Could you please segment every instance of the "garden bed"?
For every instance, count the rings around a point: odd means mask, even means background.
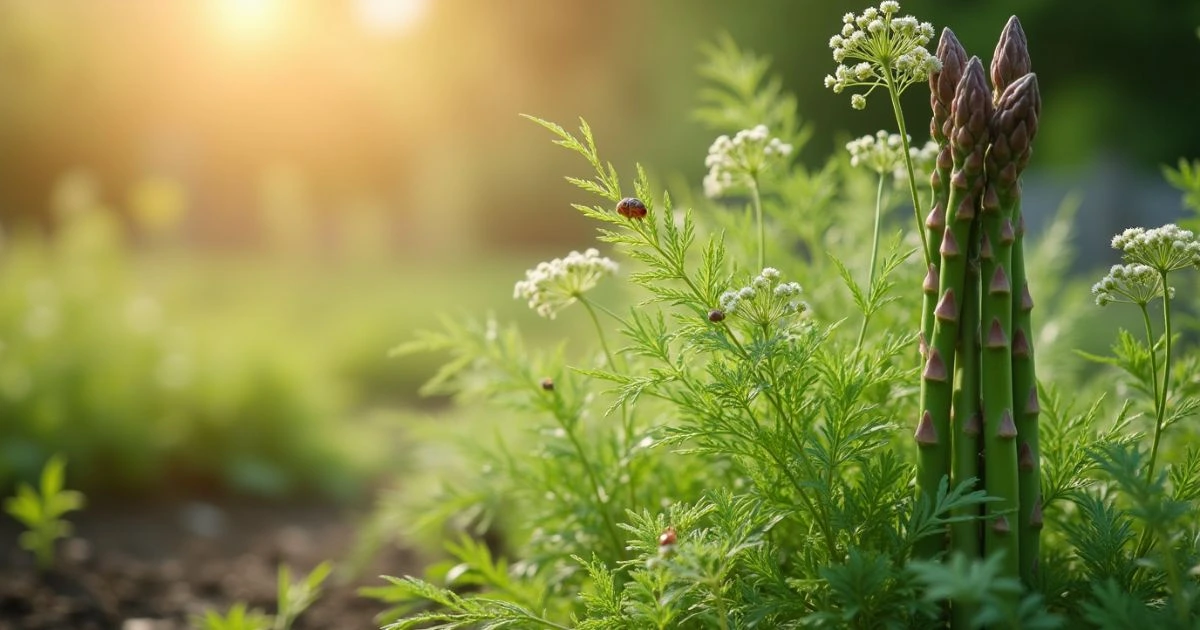
[[[16,546],[19,525],[7,518],[0,521],[0,630],[101,629],[134,630],[174,630],[188,627],[191,616],[215,609],[223,613],[237,600],[268,613],[274,612],[279,563],[289,564],[295,581],[323,560],[346,558],[353,546],[357,515],[342,507],[323,505],[210,504],[197,501],[147,505],[120,503],[93,505],[73,516],[75,535],[60,545],[55,571],[40,576],[31,555]],[[373,628],[373,616],[381,611],[380,603],[356,596],[357,587],[379,583],[378,574],[402,575],[413,570],[414,557],[402,550],[390,549],[378,553],[357,579],[347,580],[336,569],[319,598],[299,619],[293,628]]]

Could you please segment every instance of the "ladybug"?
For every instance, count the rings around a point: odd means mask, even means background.
[[[617,213],[624,217],[639,220],[643,219],[647,213],[647,209],[644,203],[639,199],[631,197],[620,200],[616,208]]]
[[[554,391],[554,380],[548,377],[541,380],[540,386],[545,391]]]
[[[723,321],[727,317],[724,311],[720,309],[714,309],[709,312],[708,317],[709,321],[714,323],[718,323]]]
[[[672,547],[677,541],[677,533],[673,527],[667,527],[659,537],[658,542],[660,548]]]

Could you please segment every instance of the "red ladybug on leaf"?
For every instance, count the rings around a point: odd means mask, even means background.
[[[627,218],[639,220],[643,219],[647,213],[647,209],[644,203],[639,199],[631,197],[621,200],[617,205],[616,212],[622,216]]]

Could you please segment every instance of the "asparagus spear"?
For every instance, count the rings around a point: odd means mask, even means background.
[[[935,168],[931,176],[932,206],[925,222],[927,233],[926,241],[930,248],[927,259],[933,262],[929,266],[923,287],[925,296],[922,314],[922,330],[920,336],[920,352],[922,360],[927,359],[928,341],[932,334],[934,322],[934,311],[938,297],[939,261],[938,251],[946,224],[945,213],[950,187],[950,178],[953,162],[947,134],[949,130],[950,112],[955,90],[961,78],[967,59],[965,50],[949,27],[942,30],[936,54],[941,64],[941,69],[932,73],[929,78],[932,115],[930,125],[931,138],[937,143],[939,149]]]
[[[1033,303],[1025,276],[1023,254],[1024,218],[1019,216],[1016,242],[1013,251],[1014,286],[1020,286],[1020,295],[1013,300],[1013,398],[1018,436],[1018,477],[1020,506],[1018,518],[1021,576],[1027,585],[1033,585],[1036,579],[1040,547],[1040,531],[1042,527],[1042,503],[1040,483],[1039,414],[1040,414],[1032,338],[1031,315]],[[1020,214],[1019,200],[1014,213]]]
[[[1012,302],[1012,331],[1013,410],[1016,415],[1019,499],[1018,519],[1020,568],[1021,579],[1032,586],[1036,575],[1041,524],[1040,459],[1037,421],[1040,410],[1038,401],[1030,314],[1033,304],[1025,274],[1023,239],[1025,231],[1025,221],[1021,211],[1018,178],[1029,158],[1031,149],[1030,144],[1036,132],[1040,103],[1034,79],[1031,107],[1034,111],[1026,113],[1024,138],[1002,137],[993,141],[1009,143],[994,150],[1012,152],[1016,165],[1012,185],[1015,191],[1011,216],[1017,227],[1012,253],[1012,287],[1019,292]],[[1018,19],[1014,15],[1008,21],[995,49],[991,66],[991,74],[997,106],[1008,88],[1031,71],[1031,63],[1026,36]]]
[[[982,223],[985,244],[980,251],[990,249],[991,256],[982,256],[982,279],[986,287],[981,303],[983,347],[981,362],[982,403],[984,412],[985,483],[988,494],[999,498],[988,507],[989,518],[985,532],[985,552],[990,554],[1003,550],[1005,574],[1016,578],[1020,573],[1020,534],[1029,529],[1020,525],[1017,430],[1014,414],[1013,353],[1012,251],[1016,236],[1015,218],[1020,196],[1018,177],[1028,160],[1030,144],[1040,109],[1040,98],[1035,74],[1026,74],[1009,84],[1000,96],[991,119],[992,143],[987,159],[988,185],[984,195]]]
[[[980,305],[980,282],[978,230],[979,220],[975,221],[968,255],[959,343],[955,363],[955,389],[953,397],[952,426],[953,455],[952,460],[952,477],[956,483],[979,476],[980,434],[983,427],[979,399],[980,358],[979,333]],[[978,520],[971,518],[951,524],[951,548],[969,558],[981,557],[981,540]],[[966,602],[955,602],[952,608],[952,628],[969,628],[979,606]],[[981,513],[978,507],[957,510],[956,516],[978,517]]]
[[[953,388],[952,377],[964,294],[967,254],[980,193],[984,183],[984,153],[988,144],[989,124],[992,107],[981,62],[973,57],[967,64],[956,89],[951,108],[948,138],[953,162],[946,216],[946,225],[940,246],[939,297],[934,312],[935,320],[921,384],[921,415],[915,437],[920,448],[920,469],[918,483],[925,496],[934,496],[942,479],[949,475],[951,446],[950,421]],[[930,542],[917,551],[923,555],[932,555],[944,548],[944,540],[931,537]]]

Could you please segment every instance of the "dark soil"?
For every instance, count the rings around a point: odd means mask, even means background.
[[[383,585],[380,574],[401,575],[415,571],[413,554],[389,547],[375,554],[357,579],[347,574],[345,560],[354,546],[357,517],[343,508],[313,505],[287,506],[186,502],[148,505],[89,505],[86,510],[73,514],[74,537],[60,543],[56,567],[45,574],[37,572],[32,555],[16,546],[19,524],[0,513],[0,630],[173,630],[189,628],[191,617],[214,609],[223,613],[237,600],[266,613],[274,613],[279,563],[289,564],[295,582],[323,560],[334,561],[335,571],[327,580],[321,597],[293,626],[296,630],[378,628],[372,618],[387,606],[356,595],[358,587]]]

